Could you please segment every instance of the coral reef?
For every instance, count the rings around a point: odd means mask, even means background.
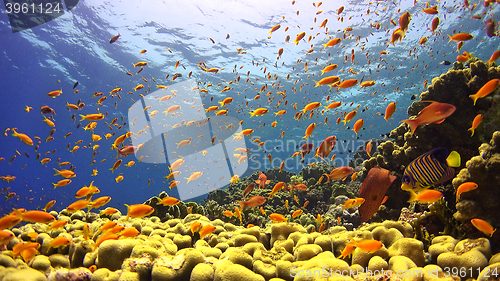
[[[453,215],[457,220],[470,225],[470,220],[474,218],[481,218],[487,220],[493,225],[500,225],[500,219],[496,214],[498,207],[498,198],[500,198],[500,131],[497,131],[492,134],[491,140],[487,143],[483,143],[479,148],[479,155],[471,158],[466,164],[466,168],[462,169],[459,173],[453,180],[453,186],[456,190],[463,182],[474,182],[478,184],[478,188],[461,194],[460,199],[456,206],[457,212]],[[477,235],[478,231],[473,227],[466,227],[468,234],[473,234]]]
[[[6,251],[0,252],[0,276],[5,280],[73,280],[77,281],[96,280],[271,280],[312,280],[305,275],[326,267],[329,273],[344,269],[345,274],[337,277],[345,280],[378,280],[385,275],[373,275],[376,270],[410,272],[423,272],[426,277],[442,278],[444,273],[460,275],[449,271],[451,267],[463,267],[468,277],[477,278],[484,267],[498,268],[498,255],[492,257],[490,242],[486,238],[457,240],[450,236],[436,237],[427,251],[421,241],[413,238],[414,232],[411,224],[400,221],[389,221],[368,224],[349,232],[345,227],[335,226],[321,233],[316,232],[310,233],[302,225],[295,223],[269,223],[263,228],[256,226],[249,228],[223,222],[217,219],[212,221],[200,214],[189,214],[183,219],[174,219],[163,222],[156,216],[127,220],[122,216],[113,220],[120,225],[132,225],[142,233],[132,239],[108,240],[86,253],[83,259],[73,255],[66,256],[68,249],[58,248],[58,253],[47,256],[38,253],[33,261],[26,264],[20,256],[14,254],[13,247],[23,242],[22,237],[25,230],[34,228],[35,223],[11,230],[17,237],[9,241]],[[359,241],[372,238],[381,242],[381,248],[374,251],[367,251],[357,248],[348,256],[342,259],[337,258],[352,239]],[[84,241],[77,230],[61,232],[72,237],[71,248],[84,243],[93,244],[105,234],[98,234],[90,241]],[[191,225],[198,221],[202,226],[209,225],[217,226],[214,232],[201,239],[199,233],[191,230]],[[91,229],[97,229],[106,222],[108,218],[98,218],[91,223]],[[79,225],[82,221],[76,218],[69,221],[67,230],[74,229],[73,225]],[[41,243],[52,238],[43,231],[38,235]]]

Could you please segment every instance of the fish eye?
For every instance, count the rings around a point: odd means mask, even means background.
[[[405,184],[410,184],[410,177],[407,175],[403,176],[403,179],[402,179]]]

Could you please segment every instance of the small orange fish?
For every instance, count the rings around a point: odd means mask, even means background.
[[[364,120],[362,119],[360,119],[356,121],[354,125],[352,130],[356,133],[356,135],[358,134],[359,130],[361,130],[362,127],[364,123]]]
[[[161,204],[165,206],[172,206],[177,204],[180,203],[180,200],[174,197],[167,197],[163,198],[159,204]]]
[[[275,213],[273,213],[269,215],[269,217],[274,223],[287,222],[288,222],[288,219],[286,218],[281,214]]]
[[[200,238],[201,239],[202,239],[206,236],[211,234],[212,233],[216,230],[216,227],[212,225],[208,224],[199,230]]]
[[[396,109],[396,105],[395,102],[391,102],[387,107],[385,112],[384,119],[388,122],[390,121],[387,121],[391,118]]]
[[[466,41],[470,40],[474,38],[471,34],[467,33],[460,33],[453,35],[454,36],[448,35],[448,36],[450,40],[448,42],[454,41],[459,42]]]
[[[303,212],[303,210],[301,209],[299,209],[295,211],[294,212],[292,215],[292,216],[294,219],[301,215]]]
[[[493,79],[489,81],[488,81],[484,86],[480,88],[476,94],[468,96],[474,101],[474,106],[477,100],[477,99],[482,98],[488,95],[496,90],[500,84],[500,79]]]
[[[490,236],[491,238],[492,236],[496,230],[496,229],[491,226],[488,222],[481,219],[479,219],[475,218],[477,219],[472,219],[471,222],[476,228],[485,234]]]
[[[456,202],[458,202],[461,194],[464,192],[467,192],[475,189],[479,186],[476,183],[472,182],[464,182],[457,188],[456,195]]]
[[[483,118],[481,114],[478,114],[474,119],[472,123],[472,127],[467,130],[472,132],[471,137],[474,135],[474,132],[477,127],[478,127],[481,122]]]
[[[382,242],[381,242],[377,240],[369,239],[365,239],[358,242],[356,241],[351,237],[350,236],[351,241],[347,244],[350,244],[358,248],[363,251],[368,252],[374,252],[382,248],[383,246]]]
[[[147,216],[154,212],[156,210],[151,206],[143,204],[136,204],[134,205],[126,205],[128,210],[127,216],[125,220],[127,221],[130,218],[138,218]]]
[[[413,191],[414,190],[408,189],[410,190],[406,190],[410,193],[410,199],[407,201],[410,202],[418,201],[422,203],[433,203],[437,201],[443,197],[442,193],[436,190],[432,190],[428,189],[423,191],[418,194]]]

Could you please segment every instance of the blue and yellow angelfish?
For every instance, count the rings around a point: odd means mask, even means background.
[[[448,181],[454,176],[455,170],[451,167],[459,167],[461,162],[461,158],[458,152],[454,151],[448,154],[448,149],[444,148],[437,148],[423,154],[411,162],[406,168],[403,175],[401,190],[412,190],[415,192],[419,192],[434,185]]]

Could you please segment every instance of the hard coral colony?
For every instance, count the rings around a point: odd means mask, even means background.
[[[283,15],[270,25],[267,47],[278,45],[272,38],[283,37],[275,63],[251,59],[252,71],[263,71],[262,78],[239,75],[238,71],[246,67],[237,59],[232,73],[214,61],[200,62],[190,69],[191,61],[175,59],[171,82],[192,76],[200,82],[192,90],[199,92],[207,108],[197,110],[208,115],[204,122],[182,114],[192,103],[192,98],[156,111],[144,101],[154,82],[162,94],[153,96],[155,101],[164,102],[181,95],[150,76],[156,69],[146,56],[152,52],[142,48],[136,53],[143,58],[127,69],[128,78],[144,75],[129,92],[117,86],[94,94],[92,99],[81,98],[74,104],[67,100],[64,106],[72,113],[70,121],[77,122],[75,111],[82,111],[77,128],[67,131],[65,116],[56,115],[52,106],[61,112],[60,105],[54,102],[70,96],[65,86],[44,92],[48,104],[40,107],[44,129],[51,129],[45,141],[18,123],[4,129],[4,137],[13,143],[15,154],[4,149],[0,165],[18,165],[23,151],[29,165],[34,158],[45,169],[41,181],[50,173],[54,189],[79,200],[67,202],[48,193],[40,198],[44,206],[18,205],[25,197],[17,183],[29,178],[13,172],[0,177],[8,185],[2,189],[7,205],[0,220],[0,280],[331,280],[323,275],[349,271],[338,280],[392,280],[392,274],[423,274],[424,279],[440,278],[488,280],[500,274],[500,237],[496,232],[500,219],[495,213],[500,195],[500,134],[498,115],[500,69],[495,62],[500,55],[497,50],[486,63],[465,51],[447,72],[423,84],[426,91],[408,107],[409,118],[403,119],[395,108],[404,106],[403,100],[391,101],[388,95],[371,104],[350,99],[346,92],[386,86],[378,72],[381,68],[397,70],[396,60],[384,57],[398,48],[409,47],[412,33],[425,32],[412,25],[412,13],[379,3],[362,12],[378,16],[370,25],[369,36],[356,35],[356,24],[336,31],[332,23],[336,17],[338,25],[351,21],[360,7],[328,7],[330,14],[322,11],[333,3],[312,2],[317,17],[326,17],[318,27],[293,26],[285,19],[302,14],[298,10],[291,15]],[[237,114],[242,121],[218,126],[223,131],[240,130],[232,138],[254,144],[256,149],[233,147],[219,135],[209,136],[210,148],[198,148],[208,132],[197,129],[198,136],[183,137],[174,143],[178,151],[194,147],[200,158],[216,159],[210,147],[224,144],[225,162],[232,164],[230,178],[210,178],[210,170],[220,166],[195,167],[188,156],[178,152],[168,156],[168,167],[160,181],[155,173],[140,185],[154,186],[159,181],[170,189],[141,203],[129,197],[126,216],[110,196],[96,196],[109,190],[97,167],[123,190],[131,189],[132,170],[149,162],[144,143],[133,143],[137,139],[153,133],[155,118],[175,119],[168,129],[199,127],[230,114]],[[415,2],[411,12],[429,19],[429,36],[419,40],[421,46],[409,49],[409,57],[426,43],[447,44],[437,14],[454,10],[479,11],[478,3],[465,2],[452,6],[439,2],[432,6]],[[143,101],[141,109],[149,123],[136,133],[126,130],[126,125],[137,123],[118,112],[119,106],[126,105],[124,96]],[[210,188],[211,181],[227,181],[227,187],[210,191],[204,200],[192,201],[177,198],[184,183]],[[390,126],[398,122],[398,126],[379,139],[370,138],[358,148],[349,151],[344,145],[366,135],[379,125]],[[457,42],[459,51],[468,40],[478,40],[478,30],[465,31],[464,25],[448,36],[449,42]],[[287,53],[309,43],[310,47],[289,72],[300,70],[296,77],[280,72],[294,62],[285,62]],[[384,47],[375,57],[366,43],[376,33],[381,34]],[[474,20],[488,16],[498,4],[492,1],[482,3],[486,12],[472,16]],[[245,176],[236,174],[237,167],[257,163],[261,166]],[[82,137],[64,147],[51,148],[51,140]],[[114,47],[127,43],[127,35],[118,33],[108,41]],[[486,40],[497,36],[495,21],[486,21]],[[86,173],[97,178],[87,186],[75,188]],[[284,147],[269,148],[269,144],[281,139],[297,141]],[[214,33],[209,42],[221,50],[227,47]],[[112,105],[103,106],[106,99],[113,100],[119,116],[111,112]],[[77,96],[84,83],[75,82],[71,90]],[[238,48],[234,55],[243,56],[253,48]],[[355,52],[366,52],[366,63],[356,59]],[[385,20],[389,10],[400,18]],[[24,114],[29,114],[34,105],[23,107]],[[82,168],[88,159],[93,171]],[[56,132],[61,126],[66,135],[60,137]],[[331,60],[317,59],[325,53]],[[168,83],[170,74],[160,73]],[[109,147],[113,155],[99,149]],[[335,75],[317,78],[327,72]],[[166,55],[176,52],[167,47]],[[37,155],[30,158],[31,148]]]

